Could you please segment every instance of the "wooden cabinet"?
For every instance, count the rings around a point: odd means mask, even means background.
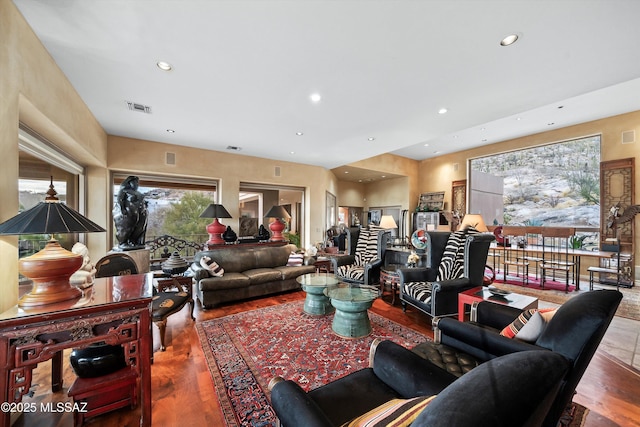
[[[603,249],[619,243],[615,240],[619,240],[620,259],[607,261],[616,263],[617,267],[622,270],[620,281],[623,286],[632,286],[635,277],[634,266],[634,257],[635,251],[634,240],[634,220],[616,222],[614,226],[610,228],[612,209],[618,206],[621,212],[635,204],[634,196],[635,192],[634,184],[635,180],[635,171],[634,158],[629,158],[603,162],[600,165],[601,213],[601,242],[600,247]],[[610,281],[607,277],[601,277],[602,282]],[[611,266],[600,266],[610,268]]]

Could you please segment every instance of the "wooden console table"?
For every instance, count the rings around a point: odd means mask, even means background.
[[[151,427],[151,383],[150,366],[152,346],[150,311],[153,283],[153,275],[149,273],[95,279],[94,285],[84,290],[81,299],[28,309],[15,306],[0,315],[0,383],[4,408],[19,403],[31,387],[32,371],[39,363],[52,359],[52,391],[59,391],[62,387],[62,350],[69,348],[81,348],[97,342],[123,346],[127,362],[132,365],[139,376],[142,404],[141,427]],[[0,427],[9,427],[11,412],[3,410],[0,419]]]

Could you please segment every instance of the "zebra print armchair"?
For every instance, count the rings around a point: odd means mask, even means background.
[[[385,252],[391,235],[389,230],[382,229],[375,227],[370,227],[370,229],[360,229],[355,246],[355,251],[353,255],[345,255],[331,258],[333,265],[333,269],[338,279],[344,282],[358,284],[375,285],[379,284],[380,269],[383,264]],[[355,243],[350,241],[350,247]]]
[[[423,268],[400,268],[399,273],[399,292],[404,312],[408,304],[433,317],[440,316],[452,316],[457,315],[458,307],[458,293],[478,286],[482,286],[486,261],[490,244],[495,238],[493,234],[487,233],[480,233],[472,228],[454,232],[428,231],[424,234],[427,240],[427,266]]]

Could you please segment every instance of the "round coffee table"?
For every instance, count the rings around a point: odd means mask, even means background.
[[[302,289],[306,292],[306,296],[304,306],[304,312],[313,315],[326,315],[334,312],[334,308],[331,304],[329,299],[324,292],[328,285],[335,285],[339,282],[332,273],[316,273],[304,274],[296,278],[297,282],[301,285]]]
[[[342,283],[332,285],[328,285],[325,291],[325,295],[329,297],[331,301],[331,305],[335,308],[335,314],[332,323],[332,329],[337,335],[348,338],[357,338],[369,335],[372,331],[371,325],[367,310],[372,306],[373,302],[379,295],[378,288],[374,286],[358,285]]]

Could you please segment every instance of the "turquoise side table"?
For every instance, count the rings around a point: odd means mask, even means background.
[[[296,279],[306,293],[304,305],[304,312],[311,315],[321,316],[333,313],[335,309],[331,304],[329,299],[325,294],[325,289],[329,286],[338,285],[338,281],[333,274],[327,273],[311,273],[300,276]]]
[[[371,325],[367,310],[371,307],[375,299],[380,295],[377,287],[371,286],[356,285],[343,283],[337,283],[339,284],[327,286],[325,293],[331,300],[331,304],[335,309],[335,313],[332,324],[332,330],[338,335],[347,338],[359,338],[369,335],[372,331]]]

